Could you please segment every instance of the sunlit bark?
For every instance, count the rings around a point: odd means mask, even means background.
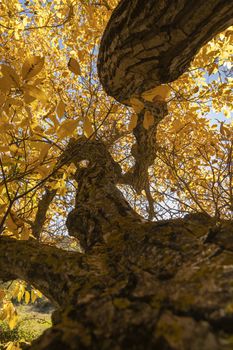
[[[82,139],[71,141],[61,160],[77,165],[76,179],[78,183],[75,207],[68,215],[67,226],[70,235],[75,236],[79,241],[84,253],[68,252],[41,244],[34,240],[19,242],[9,238],[0,238],[0,278],[4,280],[15,278],[24,279],[42,291],[58,308],[53,315],[53,326],[31,345],[31,349],[114,349],[209,350],[232,349],[233,317],[232,297],[233,293],[232,279],[233,275],[233,226],[231,222],[219,222],[203,214],[189,215],[183,219],[155,222],[146,221],[131,208],[117,187],[117,183],[129,183],[139,191],[146,186],[146,173],[156,154],[155,139],[141,128],[140,119],[135,130],[136,147],[132,152],[135,158],[135,167],[123,177],[120,167],[113,159],[104,144],[98,141]],[[158,85],[175,79],[186,70],[194,56],[204,43],[232,23],[233,4],[228,0],[188,1],[122,0],[110,19],[102,40],[98,64],[100,79],[108,94],[123,102],[133,96]],[[159,113],[159,122],[166,114],[166,104]],[[81,160],[88,160],[86,167],[78,166]],[[46,212],[38,222],[43,224]],[[148,135],[153,142],[146,144]],[[157,122],[153,131],[156,133]]]

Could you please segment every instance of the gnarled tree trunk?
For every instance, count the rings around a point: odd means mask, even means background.
[[[233,269],[233,224],[228,222],[218,224],[208,216],[195,214],[182,219],[154,223],[148,222],[135,223],[131,222],[122,229],[113,228],[110,233],[112,237],[103,244],[96,244],[85,254],[70,252],[65,252],[53,247],[43,246],[35,241],[20,242],[2,237],[0,249],[1,268],[0,277],[5,279],[18,277],[32,283],[38,288],[58,307],[53,316],[54,326],[33,343],[30,349],[182,349],[232,349],[233,317],[232,297],[233,293],[232,277]]]
[[[71,141],[65,156],[77,166],[76,178],[79,184],[75,207],[68,216],[67,223],[69,234],[78,238],[83,249],[82,253],[68,252],[30,240],[18,241],[2,237],[0,241],[0,279],[22,278],[41,290],[58,308],[53,315],[53,326],[29,347],[34,350],[51,349],[144,349],[209,350],[232,349],[233,321],[233,239],[233,224],[229,222],[218,222],[204,214],[191,214],[182,219],[154,222],[144,220],[130,207],[117,187],[117,183],[129,183],[139,191],[146,186],[148,166],[153,162],[155,155],[155,135],[157,123],[153,132],[142,130],[140,115],[135,133],[136,138],[135,165],[128,174],[122,176],[121,169],[101,142],[82,139]],[[232,24],[233,4],[230,0],[193,1],[187,0],[168,1],[164,0],[122,0],[112,15],[103,37],[100,49],[98,68],[100,79],[107,92],[121,102],[159,84],[174,80],[185,70],[200,47],[217,33]],[[146,105],[141,114],[149,110],[161,120],[166,113],[166,106],[158,103],[154,106]],[[88,166],[80,169],[78,163],[84,159],[90,160]]]

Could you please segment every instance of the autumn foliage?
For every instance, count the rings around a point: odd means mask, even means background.
[[[84,134],[89,139],[102,139],[125,173],[132,165],[134,160],[130,152],[134,139],[132,132],[137,122],[137,114],[143,106],[142,102],[136,97],[128,101],[129,107],[119,104],[104,93],[98,79],[96,63],[100,38],[117,0],[100,1],[84,0],[25,1],[3,0],[0,4],[0,111],[0,233],[26,241],[30,237],[50,242],[66,233],[65,218],[74,205],[75,189],[74,173],[76,168],[71,164],[61,160],[71,138],[77,138]],[[158,125],[157,142],[157,158],[149,170],[150,182],[150,199],[147,192],[137,193],[129,186],[121,186],[123,193],[134,209],[145,217],[153,220],[183,216],[189,212],[203,212],[215,217],[232,219],[233,207],[233,127],[231,111],[232,102],[232,47],[233,29],[229,28],[201,49],[187,72],[174,82],[145,92],[143,98],[148,101],[160,100],[168,102],[169,115]],[[51,194],[41,228],[38,219],[38,206],[46,192]],[[15,317],[11,307],[6,314],[6,303],[0,316],[14,325]],[[153,116],[147,113],[144,118],[143,126],[148,129],[154,124]],[[24,297],[29,301],[28,293],[23,291]],[[1,291],[1,300],[6,297]]]

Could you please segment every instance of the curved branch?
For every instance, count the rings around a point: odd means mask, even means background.
[[[199,49],[217,34],[233,24],[233,2],[228,0],[211,0],[207,1],[199,0],[194,1],[186,0],[130,0],[122,0],[113,12],[106,28],[101,42],[98,60],[98,72],[100,80],[106,92],[120,102],[127,104],[127,100],[133,95],[138,95],[161,84],[173,81],[185,72]]]
[[[4,237],[0,237],[0,259],[1,263],[0,278],[5,281],[19,278],[28,282],[37,288],[56,305],[58,306],[64,305],[67,301],[68,292],[74,280],[84,273],[88,273],[86,269],[82,265],[83,255],[75,252],[69,252],[50,246],[38,243],[36,240],[21,241]],[[65,260],[67,264],[63,264]]]

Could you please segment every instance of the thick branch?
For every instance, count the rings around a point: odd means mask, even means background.
[[[159,123],[167,114],[167,106],[166,102],[161,101],[157,101],[153,102],[144,101],[144,108],[138,115],[137,125],[133,131],[136,141],[131,150],[131,154],[135,157],[135,165],[122,177],[121,182],[133,186],[135,190],[139,193],[144,189],[145,191],[148,187],[148,169],[153,163],[156,157],[157,148],[156,139],[157,127]],[[143,122],[145,117],[145,113],[149,113],[153,116],[154,120],[153,124],[147,129],[143,126]]]
[[[58,294],[62,291],[63,301],[59,299],[61,307],[59,313],[54,315],[54,326],[32,345],[32,350],[53,349],[61,347],[68,350],[75,349],[119,349],[130,348],[140,350],[149,349],[192,350],[196,349],[221,350],[222,341],[232,334],[232,281],[233,245],[231,239],[233,227],[231,222],[227,222],[216,225],[214,220],[202,214],[188,215],[185,219],[142,224],[141,229],[131,233],[130,239],[127,238],[131,229],[127,226],[120,237],[106,244],[106,249],[100,246],[90,254],[80,259],[80,255],[74,260],[74,255],[67,255],[66,260],[61,253],[59,263],[53,257],[57,257],[56,248],[52,253],[53,265],[47,258],[45,262],[48,267],[45,277],[54,278],[53,290]],[[1,261],[8,259],[6,265],[15,261],[9,248],[9,241],[0,240],[4,247],[0,249]],[[32,249],[32,261],[38,259],[34,247],[29,244],[28,248]],[[23,266],[30,265],[22,254]],[[40,284],[41,274],[35,271]],[[230,350],[231,346],[226,343],[224,349]],[[59,275],[66,279],[62,285]],[[29,278],[36,280],[31,273]],[[3,255],[3,248],[8,254]]]
[[[0,259],[1,263],[0,278],[5,281],[18,278],[28,282],[36,287],[56,305],[63,305],[68,302],[68,294],[74,280],[78,278],[79,275],[88,274],[86,270],[82,265],[82,255],[77,253],[63,251],[54,247],[38,243],[36,240],[20,241],[4,237],[0,237]]]
[[[135,226],[139,225],[144,221],[129,205],[116,185],[120,180],[122,176],[120,167],[113,159],[104,144],[99,141],[86,140],[85,137],[71,142],[64,156],[70,157],[70,153],[74,155],[71,161],[77,166],[76,180],[78,184],[75,207],[69,214],[67,220],[67,225],[69,234],[78,238],[81,246],[86,251],[93,247],[96,243],[101,243],[106,242],[111,239],[113,230],[119,232],[123,230],[126,225]],[[80,167],[79,162],[83,160],[88,160],[87,167]]]
[[[98,71],[100,80],[106,92],[120,102],[125,103],[133,95],[139,95],[143,92],[161,84],[173,81],[186,71],[192,60],[200,48],[217,34],[233,24],[233,2],[228,0],[211,0],[207,1],[199,0],[194,1],[186,0],[177,1],[163,0],[122,0],[114,11],[103,35],[100,48],[98,62]]]

